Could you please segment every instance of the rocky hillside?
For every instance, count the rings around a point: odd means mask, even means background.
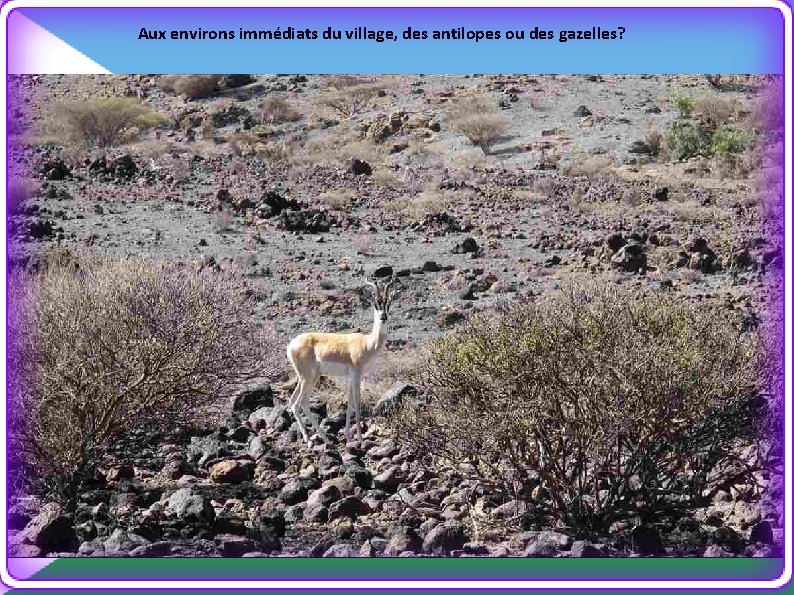
[[[73,511],[39,494],[19,497],[9,513],[14,555],[153,556],[627,556],[631,555],[770,556],[780,553],[782,518],[773,504],[782,497],[782,457],[761,461],[751,447],[737,454],[735,480],[714,490],[708,507],[662,515],[652,527],[619,520],[603,534],[580,535],[546,523],[543,516],[486,491],[459,472],[431,475],[415,454],[396,441],[376,404],[415,392],[405,381],[428,340],[501,303],[548,294],[570,279],[598,278],[630,288],[643,287],[739,312],[753,328],[767,311],[782,264],[775,201],[756,191],[766,189],[777,145],[773,134],[766,155],[750,149],[763,80],[726,76],[716,84],[701,76],[421,76],[347,77],[289,75],[230,75],[212,78],[207,89],[158,76],[44,76],[16,78],[11,87],[17,102],[12,161],[19,174],[9,193],[10,260],[13,267],[35,269],[44,253],[58,247],[114,256],[152,256],[240,274],[256,298],[255,318],[272,324],[285,345],[297,332],[366,329],[372,320],[359,293],[365,274],[397,275],[403,289],[392,310],[384,358],[365,374],[366,432],[362,445],[346,444],[338,432],[344,424],[344,384],[324,384],[312,408],[339,443],[302,445],[280,384],[288,373],[245,388],[206,427],[160,432],[142,425],[117,439],[93,485],[87,485]],[[98,100],[125,96],[163,119],[105,147],[73,140],[59,106]],[[473,105],[483,102],[494,133],[492,143],[474,134],[465,122]]]

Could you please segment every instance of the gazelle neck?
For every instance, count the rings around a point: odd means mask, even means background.
[[[376,310],[373,315],[373,325],[372,330],[369,335],[369,342],[373,350],[377,350],[381,348],[385,342],[387,334],[386,324],[383,323],[380,318],[380,313]]]

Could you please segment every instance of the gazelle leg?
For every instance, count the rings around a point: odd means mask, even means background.
[[[362,440],[361,421],[361,404],[360,391],[361,377],[359,372],[354,372],[351,376],[351,393],[353,397],[352,401],[355,408],[356,426],[359,444]]]
[[[309,438],[306,431],[305,427],[298,414],[299,405],[297,403],[290,408],[294,416],[300,432],[304,441],[308,444],[309,442]]]
[[[350,431],[351,419],[353,414],[354,398],[354,383],[352,375],[348,379],[348,403],[345,428],[344,434],[346,441],[350,441]]]
[[[304,440],[308,445],[310,441],[305,426],[300,417],[299,412],[302,408],[302,403],[303,395],[310,394],[314,387],[315,382],[308,379],[302,379],[299,383],[299,390],[296,395],[291,404],[291,410],[296,420],[300,432]]]
[[[287,348],[287,358],[295,371],[297,376],[297,382],[294,390],[286,406],[294,416],[300,432],[305,442],[308,444],[309,440],[305,427],[298,414],[299,403],[302,394],[306,387],[306,380],[301,374],[299,369],[295,362],[293,355],[289,347]]]
[[[302,392],[300,400],[300,406],[303,413],[316,433],[325,442],[329,444],[330,440],[326,432],[321,428],[320,423],[317,417],[310,409],[310,397],[313,392],[317,382],[317,378],[315,378],[314,382],[312,382],[310,389]]]
[[[356,427],[359,444],[362,439],[362,432],[361,409],[361,402],[360,383],[356,385],[355,398],[356,420]]]
[[[298,402],[304,381],[303,379],[299,377],[294,390],[287,402],[287,407],[292,409],[297,402]]]

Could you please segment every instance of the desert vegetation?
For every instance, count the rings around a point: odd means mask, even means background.
[[[82,144],[87,149],[99,148],[104,149],[133,141],[150,129],[166,123],[167,118],[133,99],[115,97],[84,102],[56,104],[53,108],[50,132],[64,144]]]
[[[461,132],[472,144],[482,149],[483,153],[488,154],[493,146],[501,139],[507,128],[507,123],[497,112],[496,105],[486,99],[478,97],[464,99],[448,109],[448,120],[450,127]]]
[[[427,387],[426,402],[409,404],[394,418],[399,437],[419,453],[436,473],[452,467],[469,469],[473,481],[492,487],[496,493],[535,509],[535,518],[545,515],[580,532],[605,531],[616,520],[681,504],[701,504],[710,487],[725,479],[718,471],[732,458],[736,442],[752,443],[757,374],[760,369],[756,336],[742,332],[739,320],[665,296],[633,295],[606,285],[573,286],[536,302],[509,304],[490,315],[474,317],[459,329],[432,341],[421,377]],[[540,490],[547,494],[543,511],[537,510]]]
[[[268,354],[276,345],[272,334],[248,321],[248,299],[239,283],[225,275],[145,259],[112,259],[55,252],[34,274],[18,273],[12,280],[10,329],[13,376],[17,381],[11,392],[11,444],[22,465],[19,480],[53,486],[57,493],[72,505],[81,485],[97,473],[97,466],[112,440],[124,431],[146,421],[150,428],[200,423],[207,410],[217,399],[274,364]]]
[[[159,84],[160,88],[165,91],[182,95],[189,100],[203,99],[212,96],[217,90],[220,79],[220,75],[169,75],[161,77]]]
[[[737,126],[739,105],[734,101],[729,101],[716,97],[709,97],[698,100],[684,95],[675,96],[674,102],[679,116],[668,126],[666,141],[669,150],[678,160],[697,155],[721,155],[741,153],[751,148],[753,141],[752,129],[744,130]]]
[[[10,148],[14,171],[8,190],[11,433],[14,469],[8,533],[12,555],[147,556],[780,556],[783,490],[781,329],[783,119],[780,81],[754,76],[476,75],[390,76],[228,75],[12,77],[12,96],[20,98]],[[368,332],[372,317],[363,292],[368,275],[399,282],[383,353],[363,375],[364,434],[360,442],[345,440],[346,384],[323,377],[310,403],[330,441],[304,443],[287,405],[295,387],[285,357],[286,342],[303,331]]]

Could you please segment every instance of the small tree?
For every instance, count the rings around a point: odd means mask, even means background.
[[[115,436],[144,420],[165,425],[193,420],[202,406],[228,395],[242,380],[281,369],[281,362],[270,364],[275,345],[271,331],[251,323],[250,299],[230,276],[147,259],[61,258],[47,264],[36,274],[18,274],[12,279],[9,307],[11,389],[9,407],[12,449],[28,467],[28,478],[44,481],[68,500],[100,461],[106,447]]]
[[[330,89],[319,94],[316,100],[317,104],[321,107],[329,109],[337,115],[346,118],[352,118],[372,103],[374,99],[382,95],[383,91],[381,87],[375,84],[361,84],[335,89]]]
[[[168,121],[166,117],[145,106],[135,99],[118,97],[114,97],[76,103],[65,103],[56,105],[54,123],[56,135],[61,137],[65,143],[83,143],[87,149],[95,147],[107,148],[135,140],[143,132]]]
[[[275,96],[266,98],[255,112],[257,120],[263,124],[279,124],[285,122],[293,122],[301,119],[301,115],[281,96]]]
[[[484,154],[488,154],[493,146],[503,137],[507,127],[505,120],[497,113],[496,108],[491,102],[481,98],[468,98],[457,103],[447,109],[447,120],[451,128],[464,134],[471,143],[481,148]]]

